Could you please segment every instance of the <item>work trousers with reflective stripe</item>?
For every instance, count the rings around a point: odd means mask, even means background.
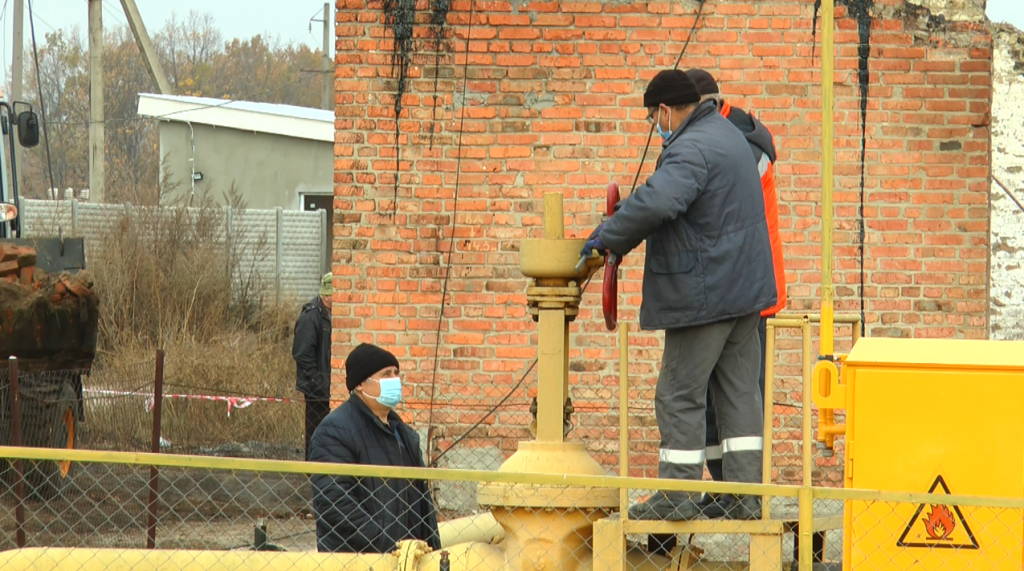
[[[761,483],[762,455],[763,408],[757,380],[761,355],[757,331],[760,315],[755,313],[747,316],[700,326],[668,330],[665,335],[665,349],[655,397],[655,412],[661,436],[659,476],[663,478],[700,480],[704,474],[707,395],[712,394],[722,443],[730,449],[724,455],[724,476],[727,481]],[[670,494],[675,499],[697,499],[698,495]]]
[[[723,448],[715,414],[710,386],[716,382],[714,371],[709,380],[708,401],[709,405],[706,410],[706,461],[708,470],[714,481],[723,481],[723,469],[722,465],[723,453]],[[767,331],[766,326],[768,317],[761,317],[758,326],[758,333],[760,344],[760,350],[762,357],[759,362],[759,393],[763,399],[771,397],[765,393],[766,362],[765,356]]]

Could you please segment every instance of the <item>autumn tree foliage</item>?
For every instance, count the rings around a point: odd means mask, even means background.
[[[285,43],[259,35],[246,39],[224,40],[211,15],[192,12],[182,19],[172,17],[152,37],[162,65],[175,94],[319,107],[321,52],[301,44]],[[160,199],[160,163],[156,119],[137,116],[138,94],[156,92],[130,30],[125,26],[108,28],[105,34],[104,59],[104,106],[105,122],[106,201],[153,205]],[[70,29],[47,33],[38,46],[39,68],[54,188],[63,190],[70,187],[76,195],[89,184],[88,131],[90,116],[88,41],[80,29]],[[43,198],[51,184],[44,143],[33,149],[25,150],[18,174],[23,196]],[[40,111],[35,65],[29,44],[25,61],[25,99]]]

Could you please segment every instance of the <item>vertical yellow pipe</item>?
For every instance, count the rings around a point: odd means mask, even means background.
[[[773,410],[774,376],[775,327],[770,321],[766,327],[765,374],[764,411],[764,423],[763,432],[764,446],[763,450],[762,483],[771,484],[771,478],[773,443]],[[763,496],[762,501],[762,520],[770,520],[771,496]]]
[[[810,486],[805,485],[799,490],[798,497],[798,530],[799,538],[798,561],[798,571],[812,571],[813,567],[813,492]]]
[[[802,486],[812,486],[812,449],[811,443],[812,431],[811,424],[812,358],[811,322],[806,315],[801,328],[802,338],[802,444]]]
[[[546,442],[564,442],[563,430],[565,415],[565,400],[567,395],[568,325],[564,308],[554,309],[543,308],[539,310],[538,323],[539,352],[538,367],[538,390],[537,441]],[[545,239],[554,240],[564,240],[564,227],[563,198],[561,193],[545,193],[543,197],[544,208],[543,215],[543,230]]]
[[[628,477],[628,390],[628,323],[620,323],[620,329],[619,333],[620,371],[619,403],[620,421],[619,443],[620,447],[620,476]],[[622,520],[628,519],[628,489],[624,487],[620,489],[620,516]]]
[[[833,322],[834,301],[833,282],[833,108],[833,48],[834,0],[823,0],[821,6],[822,36],[821,72],[822,118],[822,243],[821,338],[820,355],[828,357],[834,355]]]
[[[563,342],[567,327],[564,310],[555,310],[541,309],[539,313],[539,350],[537,436],[535,440],[543,442],[563,442],[565,390],[564,367],[566,347]]]
[[[555,239],[560,240],[564,239],[564,222],[563,199],[561,193],[545,193],[543,197],[543,230],[544,234],[543,238],[548,240]]]

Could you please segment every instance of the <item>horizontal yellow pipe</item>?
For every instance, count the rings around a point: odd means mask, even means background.
[[[821,318],[820,314],[779,313],[774,317],[778,319],[801,319],[806,315],[812,323],[820,323]],[[860,316],[852,314],[844,314],[840,315],[833,315],[833,323],[852,324],[860,323]]]
[[[651,478],[544,473],[527,473],[431,468],[417,468],[312,462],[126,452],[16,447],[0,447],[0,458],[62,461],[203,469],[324,475],[448,481],[501,483],[602,488],[623,488],[747,495],[769,495],[781,497],[797,497],[798,487],[791,486]]]
[[[792,319],[786,318],[782,319],[778,318],[771,318],[768,323],[777,328],[802,328],[805,322],[801,319]]]
[[[829,424],[820,426],[818,430],[819,434],[825,436],[832,436],[845,435],[846,431],[846,424]]]
[[[47,548],[18,549],[0,552],[0,569],[7,571],[204,571],[212,570],[235,571],[254,569],[276,569],[292,571],[321,571],[325,569],[343,569],[347,571],[377,571],[398,570],[398,558],[389,554],[337,554],[305,552],[277,552],[111,549],[75,548]]]
[[[479,514],[445,521],[438,524],[441,547],[444,548],[461,543],[496,543],[505,537],[505,531],[496,520],[491,512],[486,512]]]
[[[937,494],[933,495],[919,492],[892,492],[873,490],[814,487],[813,492],[814,499],[893,503],[930,504],[969,507],[984,507],[1017,510],[1024,510],[1024,498],[1008,498]]]

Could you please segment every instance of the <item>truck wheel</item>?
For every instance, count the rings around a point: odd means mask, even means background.
[[[41,435],[41,446],[74,450],[77,424],[76,415],[77,400],[73,386],[66,384],[61,388],[59,398],[54,402],[49,403],[40,411],[45,422],[38,423],[41,429],[50,431],[48,435]],[[27,491],[41,500],[49,500],[59,496],[68,488],[72,478],[74,465],[69,461],[58,462],[47,460],[31,461],[26,463],[26,475]]]

